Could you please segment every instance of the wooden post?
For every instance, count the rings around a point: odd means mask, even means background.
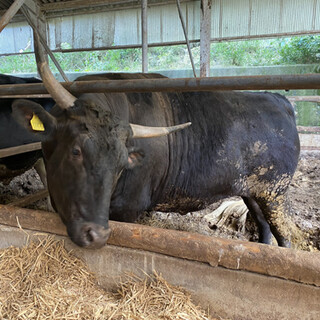
[[[147,73],[148,71],[148,52],[147,25],[148,20],[147,11],[147,0],[142,0],[141,7],[141,19],[142,39],[142,72]]]
[[[27,5],[22,8],[22,11],[33,30],[34,40],[34,50],[37,62],[39,59],[39,55],[42,55],[44,59],[48,62],[47,53],[59,71],[63,79],[67,82],[69,81],[67,77],[58,62],[47,44],[46,27],[45,18],[43,14],[40,9],[39,5],[36,4],[35,15],[33,15],[31,10],[29,10]]]
[[[0,33],[7,25],[23,4],[24,4],[25,0],[15,0],[8,10],[5,13],[1,18],[0,21]]]
[[[200,77],[210,77],[210,50],[211,28],[211,0],[201,0],[201,7],[200,42]]]

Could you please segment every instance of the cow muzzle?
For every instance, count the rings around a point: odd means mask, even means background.
[[[99,249],[105,245],[109,237],[111,232],[111,228],[105,228],[104,226],[91,222],[83,222],[79,223],[75,223],[67,226],[67,230],[70,237],[72,241],[81,247],[92,249]]]

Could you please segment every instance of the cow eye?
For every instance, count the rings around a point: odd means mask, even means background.
[[[79,157],[81,155],[81,151],[80,148],[76,147],[75,147],[73,148],[72,149],[72,155],[76,157]]]

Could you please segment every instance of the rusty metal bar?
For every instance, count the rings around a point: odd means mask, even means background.
[[[235,270],[239,270],[277,277],[314,285],[320,287],[320,254],[316,252],[308,252],[278,247],[243,241],[226,239],[179,231],[155,228],[142,225],[110,221],[111,235],[108,241],[108,245],[113,245],[154,252],[185,259],[207,263],[214,267],[219,266]],[[50,212],[32,210],[23,208],[0,205],[0,224],[15,227],[66,236],[66,229],[58,215]]]
[[[148,33],[148,28],[147,23],[148,25],[147,5],[147,0],[142,0],[141,5],[141,22],[142,42],[142,72],[148,73],[148,37],[147,39]]]
[[[0,149],[0,158],[2,158],[6,157],[23,153],[33,151],[41,150],[41,142],[35,142],[37,143],[33,143],[19,146],[7,148]]]
[[[10,21],[17,12],[21,7],[24,4],[25,0],[15,0],[13,3],[0,19],[0,32],[8,25]]]
[[[192,54],[188,37],[184,20],[182,13],[180,2],[180,0],[176,0],[177,4],[178,11],[180,19],[184,34],[187,45],[189,56],[192,67],[193,73],[195,78],[197,77],[196,75],[196,71]]]
[[[320,89],[320,74],[306,74],[302,75],[280,75],[258,76],[226,77],[190,78],[171,79],[167,78],[159,79],[118,80],[82,81],[60,83],[74,95],[87,92],[96,93],[119,92],[166,92],[189,91],[200,91],[217,90],[221,91],[236,90],[279,90],[302,89]],[[5,85],[0,85],[0,96],[10,96],[28,94],[46,94],[48,93],[45,87],[41,82],[34,84],[27,84]]]

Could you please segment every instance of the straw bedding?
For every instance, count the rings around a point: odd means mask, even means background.
[[[31,243],[27,246],[22,248],[11,247],[0,251],[0,319],[29,320],[37,319],[92,320],[99,319],[154,320],[158,319],[173,320],[197,320],[212,319],[202,310],[193,304],[189,295],[185,290],[171,285],[156,273],[143,279],[133,276],[126,275],[120,282],[117,292],[107,292],[98,285],[94,276],[83,262],[66,250],[62,241],[58,241],[50,237]]]

